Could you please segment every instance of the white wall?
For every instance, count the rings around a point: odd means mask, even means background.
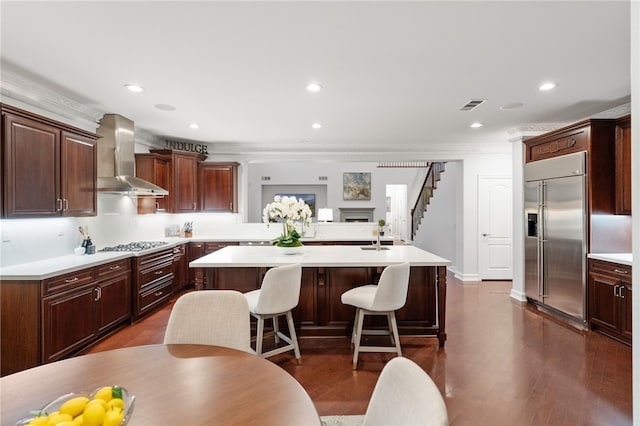
[[[452,261],[452,265],[447,268],[455,273],[459,271],[456,255],[457,228],[458,218],[456,213],[458,209],[457,201],[458,195],[457,186],[460,179],[461,163],[456,161],[450,161],[445,164],[445,171],[441,175],[441,179],[437,184],[436,189],[415,236],[413,240],[413,245]]]
[[[262,200],[262,185],[325,185],[326,185],[326,206],[316,205],[320,208],[328,207],[333,209],[334,221],[340,221],[340,208],[374,208],[374,219],[382,219],[386,218],[386,184],[405,184],[409,186],[409,193],[416,180],[416,175],[422,170],[413,168],[376,168],[377,163],[365,162],[317,162],[287,161],[281,162],[249,163],[247,177],[247,192],[248,196],[247,207],[249,222],[261,222],[261,213],[265,204],[273,200]],[[371,172],[371,200],[343,200],[342,184],[344,172]],[[326,176],[326,180],[319,179]],[[262,179],[269,176],[269,180]],[[410,205],[412,200],[408,199]]]

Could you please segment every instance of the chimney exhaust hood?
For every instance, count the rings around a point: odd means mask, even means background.
[[[158,197],[168,195],[168,191],[158,186],[139,178],[135,177],[134,132],[134,122],[120,115],[114,114],[104,114],[96,133],[101,137],[98,142],[98,177],[97,181],[98,191],[102,193],[125,194],[132,196],[153,196]]]

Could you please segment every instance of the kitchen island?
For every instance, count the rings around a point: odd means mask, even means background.
[[[408,261],[411,267],[409,288],[406,305],[396,313],[400,334],[437,337],[441,347],[445,344],[446,268],[450,261],[415,247],[406,245],[383,246],[381,250],[375,250],[375,246],[305,246],[300,254],[282,255],[273,246],[229,246],[190,262],[190,268],[196,268],[196,289],[230,289],[246,292],[260,288],[263,276],[270,267],[300,262],[303,268],[300,302],[293,313],[299,337],[327,337],[350,336],[355,314],[354,307],[341,304],[340,297],[345,291],[358,286],[377,282],[384,266]]]

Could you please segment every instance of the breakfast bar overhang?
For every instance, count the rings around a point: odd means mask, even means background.
[[[196,290],[222,289],[246,292],[260,288],[263,276],[269,268],[292,263],[300,263],[303,269],[299,304],[293,312],[294,319],[300,337],[339,337],[350,336],[355,312],[353,307],[342,304],[340,298],[345,291],[361,285],[376,283],[384,267],[403,262],[410,262],[410,279],[406,305],[396,312],[400,334],[418,336],[436,336],[442,348],[446,339],[445,327],[446,307],[446,267],[450,261],[413,246],[407,245],[382,246],[379,251],[373,246],[308,245],[303,247],[301,253],[293,255],[282,255],[274,246],[228,246],[191,262],[189,267],[196,268]]]

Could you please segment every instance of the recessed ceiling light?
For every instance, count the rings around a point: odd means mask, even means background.
[[[314,129],[319,129],[323,127],[322,124],[318,123],[314,123],[310,126]]]
[[[322,88],[322,86],[320,84],[316,83],[309,83],[306,87],[306,89],[310,92],[317,92],[321,90]]]
[[[191,123],[190,125],[189,123],[189,127],[193,129],[197,129],[199,128],[199,124],[195,123]]]
[[[126,84],[125,86],[129,91],[138,93],[144,91],[144,88],[138,85],[134,84]]]
[[[174,111],[176,108],[174,106],[166,104],[155,104],[154,107],[161,110],[166,111]]]
[[[547,91],[552,89],[556,87],[557,85],[556,83],[550,82],[546,82],[539,86],[539,90],[542,91]]]
[[[479,122],[475,122],[470,125],[471,128],[479,128],[483,126],[483,124]]]
[[[523,103],[517,102],[513,102],[515,103],[506,104],[499,107],[500,110],[510,110],[520,108],[523,106]]]

